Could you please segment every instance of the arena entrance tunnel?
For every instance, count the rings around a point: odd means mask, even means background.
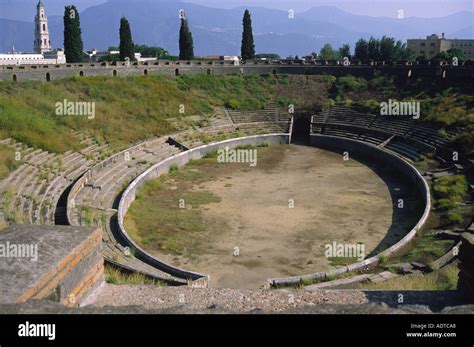
[[[292,143],[299,144],[309,144],[310,142],[310,127],[311,123],[309,119],[305,117],[302,117],[295,119],[293,126],[292,133]]]

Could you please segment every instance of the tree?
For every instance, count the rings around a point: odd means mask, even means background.
[[[367,60],[369,59],[368,48],[368,42],[362,38],[358,40],[355,45],[355,58],[361,60]]]
[[[379,51],[379,56],[382,61],[384,61],[388,62],[392,60],[395,60],[395,39],[390,37],[385,36],[384,35],[380,41],[379,46],[380,53]]]
[[[191,60],[194,58],[194,54],[193,39],[192,34],[189,29],[189,25],[188,24],[187,19],[183,18],[181,20],[181,25],[179,39],[179,46],[180,50],[179,59],[182,60]]]
[[[255,49],[253,33],[251,16],[249,11],[245,10],[243,18],[243,30],[242,39],[241,52],[241,56],[243,60],[249,60],[255,58]]]
[[[64,47],[66,59],[68,63],[78,63],[83,61],[83,43],[81,35],[80,20],[79,13],[74,5],[65,7],[64,18]]]
[[[341,48],[339,48],[339,57],[342,58],[346,57],[350,59],[351,57],[350,47],[349,44],[343,44]]]
[[[120,53],[120,61],[125,61],[127,57],[131,60],[135,60],[135,56],[134,45],[131,32],[130,25],[127,19],[123,17],[120,22],[120,31],[119,29],[120,43],[119,47]]]
[[[154,46],[140,45],[135,45],[134,51],[138,53],[141,53],[142,57],[147,57],[161,59],[169,59],[170,55],[168,51],[161,47]]]
[[[448,59],[451,60],[455,57],[459,59],[460,60],[464,60],[465,58],[464,52],[461,49],[457,48],[452,48],[447,51],[448,55]]]
[[[380,59],[380,41],[372,37],[369,39],[368,46],[368,58],[373,60],[375,61],[379,61]]]
[[[323,60],[333,60],[337,59],[337,52],[333,50],[332,46],[330,44],[325,44],[322,49],[321,47],[320,54],[320,58]]]

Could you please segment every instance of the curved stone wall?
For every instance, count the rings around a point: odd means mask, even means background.
[[[381,257],[389,258],[399,252],[410,243],[425,223],[429,215],[431,208],[431,199],[429,186],[417,169],[409,163],[401,158],[373,145],[356,140],[349,139],[325,135],[311,135],[311,144],[319,148],[344,152],[354,153],[365,158],[376,162],[388,164],[396,170],[416,187],[420,195],[423,199],[425,205],[423,214],[414,228],[410,231],[398,242],[380,254],[356,263],[326,273],[322,272],[300,276],[284,278],[275,278],[267,280],[266,286],[273,287],[297,285],[301,284],[304,280],[319,280],[323,279],[327,276],[332,276],[372,267],[378,264]]]
[[[118,231],[137,258],[159,269],[179,278],[185,278],[193,281],[208,277],[209,276],[185,270],[184,270],[161,261],[149,254],[136,244],[128,234],[124,226],[124,218],[129,208],[135,199],[137,191],[149,180],[169,172],[170,166],[175,165],[182,166],[191,160],[199,159],[203,157],[207,154],[226,147],[233,148],[245,145],[259,145],[267,143],[272,144],[287,144],[289,139],[289,134],[270,134],[266,135],[260,135],[237,138],[209,144],[186,151],[166,159],[149,168],[134,180],[123,193],[119,203],[118,212]]]
[[[131,153],[155,142],[160,140],[160,138],[153,138],[153,139],[144,141],[137,144],[133,146],[119,152],[104,160],[90,169],[85,172],[73,185],[67,197],[67,219],[69,224],[72,225],[72,211],[75,207],[75,199],[78,194],[93,178],[97,172],[104,168],[120,156],[124,156],[126,152]]]

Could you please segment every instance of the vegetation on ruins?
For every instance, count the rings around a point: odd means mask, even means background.
[[[417,275],[408,275],[394,278],[384,282],[376,283],[362,283],[357,286],[358,289],[383,290],[396,290],[400,291],[405,290],[422,290],[426,291],[435,290],[455,290],[457,286],[459,270],[456,263],[453,263],[435,272]]]
[[[66,59],[68,63],[78,63],[83,61],[83,43],[81,35],[80,18],[79,13],[74,5],[65,7],[64,18],[64,48]]]
[[[112,266],[106,265],[104,269],[105,279],[107,283],[118,285],[154,285],[165,286],[166,284],[155,279],[150,278],[142,274],[138,273],[126,273]]]
[[[120,22],[120,27],[119,31],[120,43],[119,47],[120,53],[120,61],[125,61],[127,57],[131,61],[135,60],[134,43],[133,43],[130,25],[127,19],[123,17]]]
[[[179,51],[180,49],[179,58],[181,60],[192,60],[194,57],[194,47],[192,34],[189,28],[187,19],[183,18],[181,20],[181,26],[179,36]]]
[[[243,31],[242,36],[241,55],[241,59],[245,60],[255,59],[255,47],[253,34],[251,14],[248,10],[245,10],[243,18]]]
[[[0,180],[6,178],[10,172],[14,171],[20,165],[21,161],[19,161],[15,160],[15,151],[11,148],[5,145],[0,145]]]
[[[169,120],[196,114],[213,115],[213,107],[223,106],[231,99],[239,100],[241,110],[261,109],[273,98],[283,76],[216,76],[200,75],[198,76],[181,76],[175,79],[161,76],[146,76],[126,78],[97,77],[75,78],[53,81],[47,84],[32,81],[20,84],[6,83],[0,84],[0,108],[2,115],[0,119],[0,138],[11,137],[29,146],[57,153],[81,149],[81,143],[70,130],[75,130],[90,134],[100,141],[109,143],[112,149],[122,149],[138,141],[172,132],[173,128]],[[56,116],[55,111],[55,104],[62,99],[95,102],[97,115],[93,120],[80,116]],[[185,106],[185,114],[179,112],[181,103]]]
[[[58,153],[82,147],[76,137],[70,134],[70,130],[82,131],[93,136],[98,140],[110,143],[112,149],[123,149],[128,145],[149,137],[162,135],[174,131],[169,119],[178,119],[192,114],[211,115],[215,106],[225,106],[242,110],[262,109],[270,100],[284,107],[290,103],[313,110],[319,105],[346,104],[374,114],[380,112],[380,102],[392,97],[401,101],[415,97],[421,102],[422,119],[438,123],[441,130],[462,127],[452,145],[469,153],[474,153],[474,96],[470,95],[471,91],[462,86],[448,88],[432,85],[431,90],[422,87],[423,80],[417,80],[407,85],[393,77],[379,76],[369,79],[351,76],[336,77],[330,76],[239,76],[185,75],[174,78],[159,76],[148,76],[124,78],[98,77],[76,78],[52,81],[47,84],[32,81],[19,84],[5,82],[0,85],[0,107],[2,114],[0,121],[0,137],[5,138],[11,137],[30,146]],[[63,99],[96,102],[97,116],[92,120],[79,116],[56,116],[54,104]],[[185,105],[185,114],[178,113],[180,104]]]
[[[442,213],[442,217],[449,222],[455,224],[460,224],[464,222],[464,219],[461,207],[461,203],[468,197],[468,183],[465,176],[461,175],[456,175],[452,176],[446,176],[436,179],[433,184],[433,190],[436,203],[435,207]]]

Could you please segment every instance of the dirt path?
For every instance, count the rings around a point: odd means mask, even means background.
[[[211,192],[219,197],[222,201],[200,206],[206,225],[227,225],[219,230],[209,228],[181,255],[166,254],[156,250],[151,250],[156,256],[175,265],[210,275],[212,287],[245,288],[258,288],[268,278],[298,275],[333,269],[325,254],[325,245],[335,242],[342,244],[364,244],[366,255],[373,251],[383,239],[385,244],[392,244],[408,230],[407,219],[402,215],[394,216],[390,187],[405,190],[394,178],[382,178],[366,166],[354,161],[345,162],[340,155],[315,148],[302,146],[274,146],[266,150],[258,159],[258,165],[254,168],[241,165],[219,176],[219,169],[207,168],[214,179],[194,187],[191,190]],[[293,200],[294,208],[290,206]]]

